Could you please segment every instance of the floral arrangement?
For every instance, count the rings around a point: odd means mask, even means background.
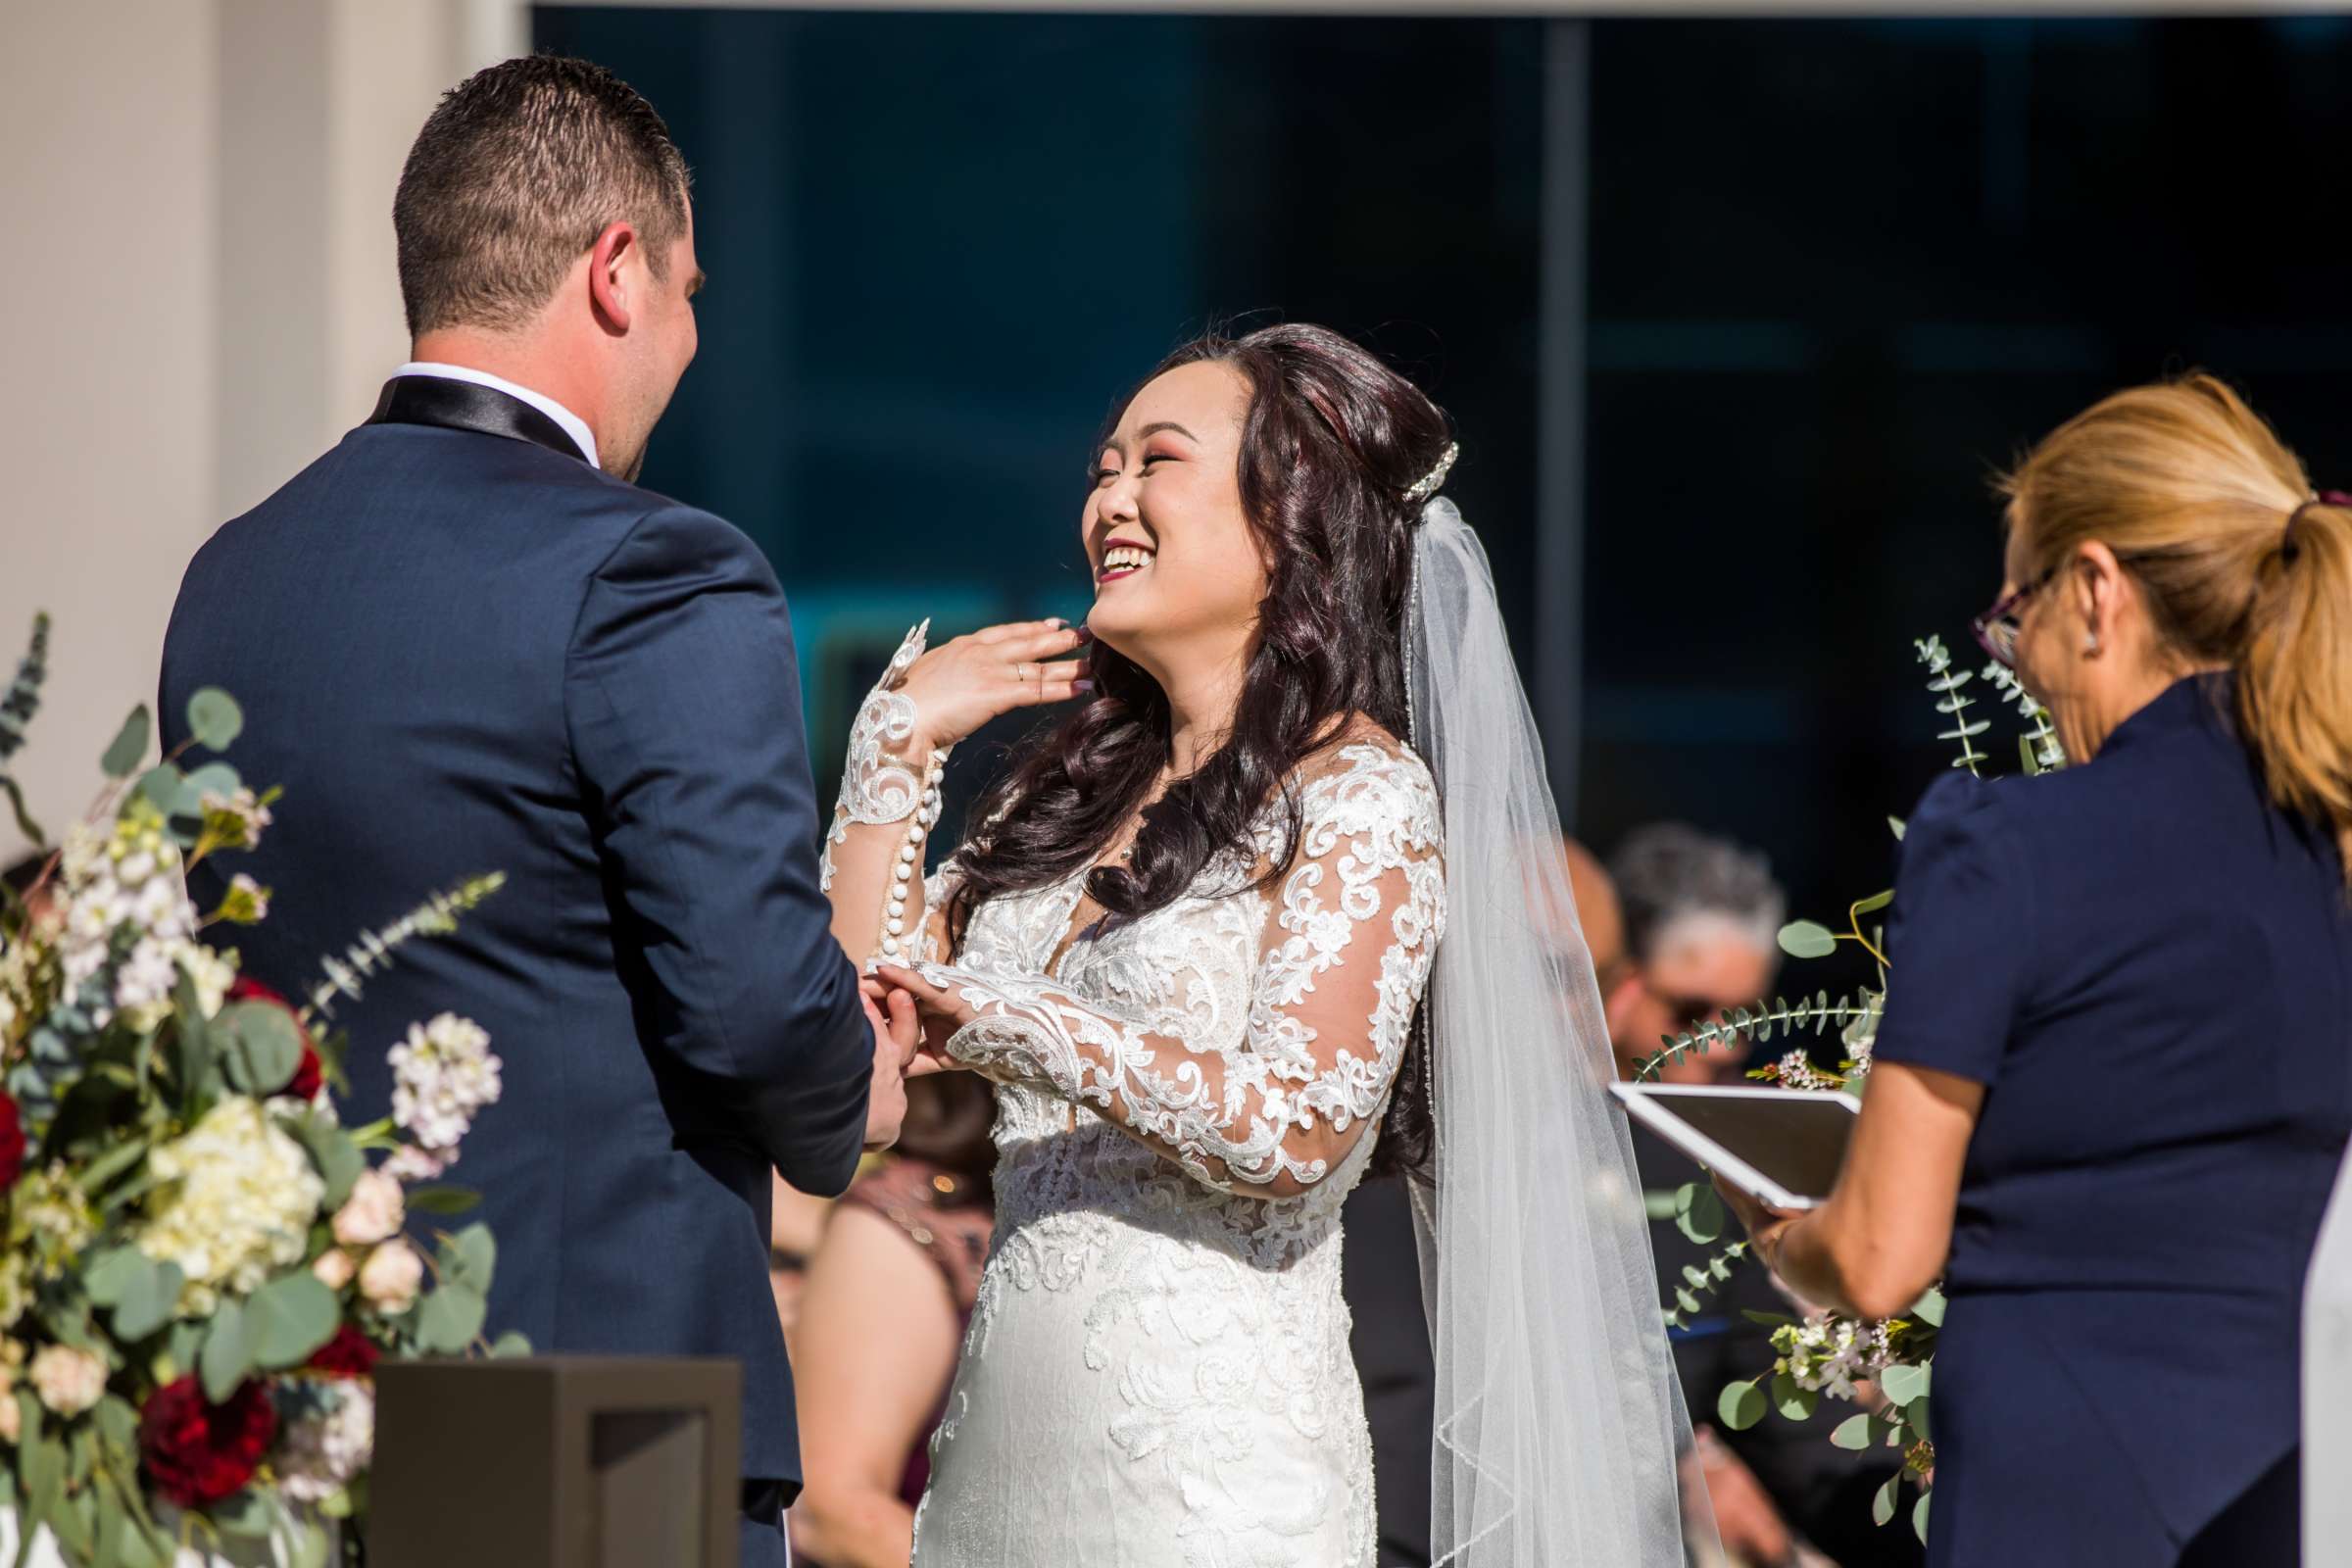
[[[1923,1542],[1927,1534],[1935,1454],[1930,1423],[1934,1353],[1946,1303],[1939,1289],[1932,1289],[1902,1316],[1872,1323],[1821,1309],[1804,1316],[1745,1313],[1770,1329],[1777,1359],[1770,1370],[1722,1390],[1717,1415],[1733,1431],[1752,1427],[1774,1408],[1790,1421],[1811,1420],[1824,1396],[1863,1407],[1832,1431],[1832,1444],[1854,1450],[1883,1446],[1903,1450],[1904,1464],[1873,1496],[1874,1518],[1883,1526],[1893,1518],[1906,1474],[1921,1488],[1911,1521]],[[1791,922],[1780,931],[1780,946],[1794,958],[1829,957],[1843,942],[1856,944],[1876,962],[1877,983],[1833,1000],[1828,992],[1735,1008],[1719,1022],[1662,1041],[1663,1049],[1642,1065],[1642,1077],[1692,1052],[1706,1052],[1742,1035],[1764,1044],[1779,1034],[1792,1047],[1746,1076],[1798,1091],[1865,1093],[1888,969],[1882,926],[1863,922],[1892,906],[1892,890],[1885,890],[1850,905],[1843,931],[1808,919]],[[1971,716],[1970,671],[1956,670],[1939,638],[1915,643],[1939,713],[1949,724],[1936,737],[1959,748],[1952,764],[1978,772],[1990,758],[1976,747],[1991,721]],[[1978,672],[2024,720],[2018,746],[2025,771],[2038,775],[2067,765],[2048,713],[2027,693],[2011,670],[1995,662]],[[1739,1242],[1687,1270],[1666,1314],[1669,1326],[1684,1327],[1748,1251]],[[1702,1247],[1718,1241],[1726,1224],[1723,1204],[1711,1185],[1693,1183],[1675,1193],[1675,1218],[1684,1235]],[[1817,1038],[1838,1027],[1843,1054],[1834,1070],[1821,1065],[1797,1036],[1808,1027]],[[1904,824],[1887,819],[1898,841]]]
[[[190,1546],[318,1568],[352,1536],[335,1525],[363,1509],[373,1424],[372,1371],[381,1358],[520,1349],[481,1342],[496,1247],[482,1225],[436,1236],[429,1253],[407,1234],[412,1214],[463,1212],[474,1200],[455,1188],[420,1186],[454,1165],[474,1114],[500,1095],[499,1064],[479,1027],[448,1013],[412,1028],[393,1050],[394,1115],[366,1127],[342,1127],[329,1090],[342,1084],[343,1038],[322,1025],[406,940],[442,933],[501,884],[495,875],[464,883],[333,960],[300,1006],[239,970],[238,955],[211,934],[267,918],[270,891],[237,874],[219,907],[201,915],[189,900],[185,873],[208,858],[253,849],[270,826],[276,791],[256,794],[224,760],[182,768],[189,748],[224,754],[244,726],[234,700],[211,688],[189,702],[190,744],[142,773],[152,724],[140,708],[105,755],[106,789],[24,892],[0,905],[0,1523],[12,1514],[21,1564],[46,1540],[71,1562],[161,1568]],[[46,844],[7,768],[41,699],[48,624],[44,616],[0,708],[0,785],[25,837]]]

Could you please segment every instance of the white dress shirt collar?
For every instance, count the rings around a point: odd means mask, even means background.
[[[430,376],[472,383],[497,390],[529,405],[551,417],[570,436],[592,467],[601,466],[594,435],[584,420],[557,401],[541,393],[477,368],[436,362],[407,362],[394,372],[395,376]]]

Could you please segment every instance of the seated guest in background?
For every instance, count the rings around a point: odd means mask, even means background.
[[[905,1128],[893,1152],[875,1159],[834,1207],[808,1264],[793,1335],[806,1485],[789,1518],[793,1544],[802,1560],[831,1568],[904,1568],[911,1556],[913,1512],[929,1476],[928,1442],[944,1406],[989,1246],[993,1220],[994,1087],[976,1074],[946,1073],[909,1081]]]
[[[804,1286],[808,1262],[823,1233],[832,1200],[799,1192],[778,1176],[772,1181],[769,1272],[771,1288],[789,1349],[795,1340],[800,1295]]]
[[[1633,890],[1625,910],[1608,872],[1573,842],[1566,847],[1578,912],[1600,983],[1621,1072],[1628,1076],[1661,1048],[1661,1035],[1694,1028],[1764,995],[1777,972],[1777,938],[1786,901],[1761,855],[1679,824],[1660,824],[1629,834],[1615,858]],[[1816,1562],[1815,1547],[1847,1568],[1887,1568],[1919,1562],[1923,1552],[1911,1532],[1873,1525],[1868,1497],[1901,1462],[1899,1454],[1840,1450],[1827,1442],[1831,1419],[1796,1424],[1774,1415],[1746,1431],[1718,1432],[1710,1424],[1723,1387],[1771,1369],[1770,1330],[1743,1316],[1744,1310],[1783,1314],[1796,1309],[1761,1267],[1748,1261],[1670,1338],[1723,1545],[1736,1562],[1759,1566]],[[1631,1133],[1643,1185],[1657,1214],[1682,1185],[1706,1179],[1704,1171],[1644,1127],[1633,1123]],[[1670,1299],[1686,1266],[1705,1264],[1722,1244],[1702,1247],[1686,1238],[1669,1216],[1650,1225],[1661,1301]],[[1685,1081],[1713,1081],[1717,1062],[1737,1058],[1737,1046],[1658,1076]]]
[[[1661,1038],[1690,1031],[1764,995],[1778,967],[1777,934],[1786,913],[1786,900],[1762,855],[1680,823],[1659,823],[1637,829],[1623,840],[1608,865],[1623,910],[1623,929],[1630,960],[1614,978],[1603,975],[1602,1002],[1624,1075],[1660,1049]],[[1724,1050],[1688,1055],[1655,1075],[1667,1082],[1739,1081],[1746,1048],[1743,1041]]]
[[[2316,498],[2299,461],[2225,384],[2199,375],[2117,393],[2057,429],[2009,476],[2004,585],[1979,635],[2050,710],[2073,767],[2042,778],[1944,777],[1908,819],[1889,928],[1889,990],[1865,1104],[1833,1197],[1802,1216],[1778,1215],[1733,1195],[1759,1250],[1799,1292],[1870,1318],[1900,1312],[1942,1271],[1950,1300],[1935,1368],[1932,1565],[2249,1568],[2299,1561],[2299,1299],[2315,1237],[2352,1123],[2352,914],[2343,846],[2352,834],[2352,497]]]

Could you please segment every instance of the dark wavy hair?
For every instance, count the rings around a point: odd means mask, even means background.
[[[1308,759],[1334,741],[1357,713],[1406,739],[1408,724],[1399,640],[1419,508],[1405,493],[1439,462],[1451,438],[1448,417],[1411,383],[1355,343],[1321,326],[1286,323],[1232,338],[1212,332],[1175,351],[1115,405],[1089,458],[1101,454],[1125,408],[1148,382],[1179,367],[1210,361],[1231,367],[1250,389],[1239,459],[1240,501],[1272,570],[1230,736],[1209,758],[1146,808],[1125,864],[1095,864],[1169,764],[1170,708],[1158,684],[1138,664],[1098,642],[1089,653],[1095,694],[1079,710],[1022,747],[1012,766],[975,807],[947,923],[958,945],[973,910],[990,898],[1049,887],[1089,866],[1086,892],[1116,918],[1135,919],[1174,903],[1220,851],[1250,844],[1252,827],[1271,801],[1287,811],[1286,853],[1256,885],[1277,881],[1295,858],[1302,824],[1294,776]],[[1430,1146],[1425,1033],[1417,1019],[1375,1168],[1422,1170]]]

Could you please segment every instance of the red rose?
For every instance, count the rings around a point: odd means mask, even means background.
[[[334,1377],[355,1378],[371,1376],[380,1354],[378,1348],[351,1324],[343,1324],[336,1333],[307,1363],[309,1369]]]
[[[277,1006],[296,1019],[297,1029],[302,1041],[303,1053],[293,1077],[275,1093],[309,1102],[316,1097],[323,1083],[321,1062],[308,1031],[301,1028],[299,1014],[281,995],[262,983],[241,974],[233,981],[227,995],[228,1002],[260,1002]]]
[[[144,1465],[159,1494],[183,1508],[206,1507],[238,1494],[251,1481],[276,1434],[277,1416],[268,1388],[259,1380],[247,1380],[220,1405],[210,1404],[192,1375],[157,1389],[141,1414],[139,1440]]]
[[[15,1183],[21,1173],[26,1147],[18,1104],[8,1094],[0,1091],[0,1195],[4,1195]]]

